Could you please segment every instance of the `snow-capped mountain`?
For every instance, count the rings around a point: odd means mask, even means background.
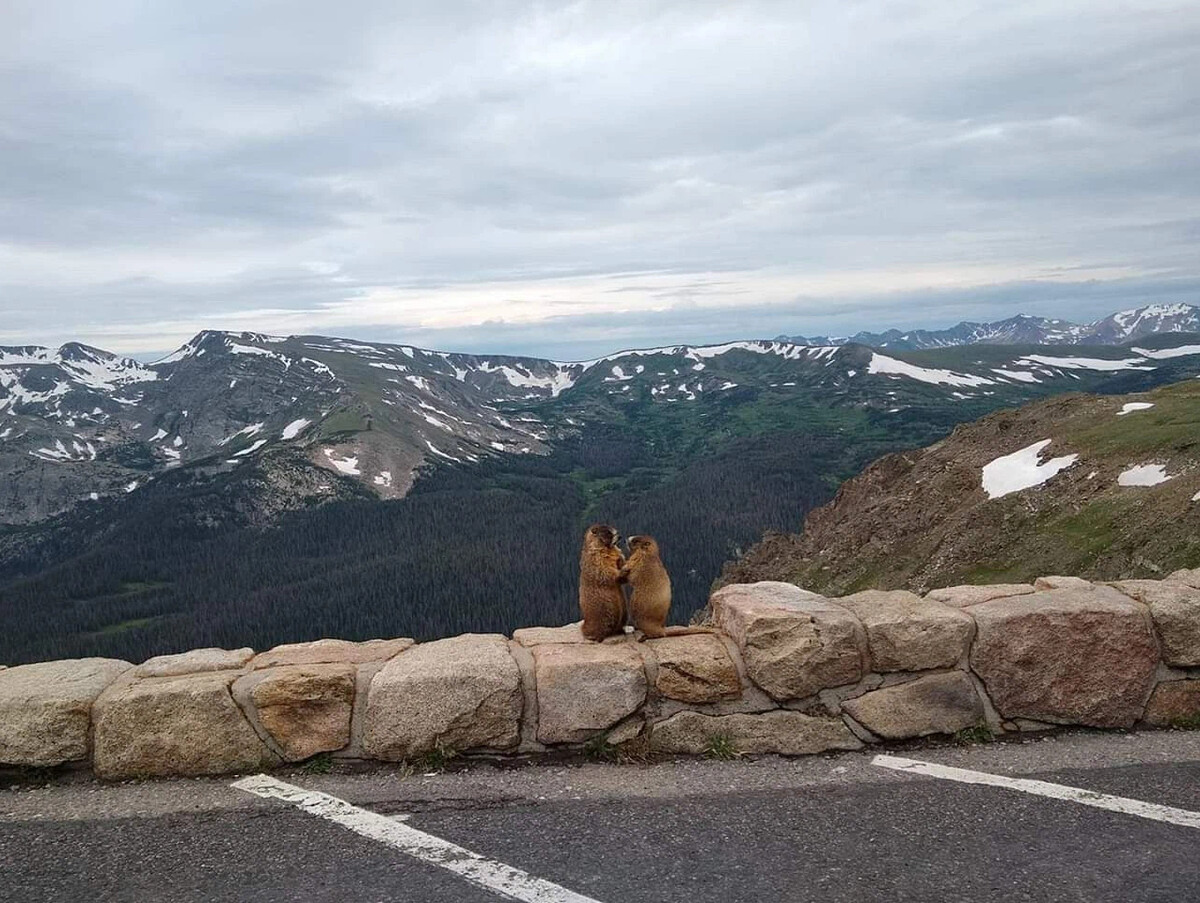
[[[882,333],[862,332],[847,338],[806,338],[802,336],[780,337],[786,340],[806,344],[837,344],[854,343],[894,350],[917,350],[978,344],[1057,345],[1061,344],[1118,345],[1152,335],[1200,332],[1200,307],[1186,304],[1156,305],[1122,311],[1088,324],[1077,324],[1063,320],[1021,315],[989,323],[963,322],[944,330],[888,330]]]
[[[765,429],[780,418],[801,424],[808,405],[855,410],[870,418],[902,418],[942,408],[937,418],[957,422],[996,407],[1066,390],[1105,390],[1110,381],[1157,383],[1177,373],[1200,372],[1200,342],[1151,340],[1147,335],[1189,323],[1187,310],[1151,309],[1106,318],[1107,334],[1155,346],[1010,349],[1027,324],[1021,317],[991,331],[991,344],[910,354],[854,343],[817,345],[765,340],[623,351],[591,361],[563,362],[514,356],[465,354],[329,337],[202,332],[168,357],[148,365],[84,346],[0,348],[0,523],[32,523],[93,501],[134,493],[174,471],[213,476],[252,466],[265,468],[261,483],[274,491],[270,511],[306,506],[351,490],[386,499],[404,497],[422,467],[473,463],[504,455],[541,454],[593,423],[696,421],[717,429]],[[1075,328],[1061,323],[1055,336]]]

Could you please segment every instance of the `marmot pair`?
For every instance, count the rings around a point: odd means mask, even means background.
[[[628,539],[629,559],[620,552],[618,531],[610,525],[597,524],[587,528],[581,552],[579,598],[583,616],[582,633],[587,639],[598,642],[609,636],[623,634],[626,617],[626,601],[622,585],[628,583],[632,591],[629,606],[635,628],[646,638],[712,632],[703,628],[665,627],[671,603],[671,582],[661,559],[657,542],[650,536],[633,536]]]

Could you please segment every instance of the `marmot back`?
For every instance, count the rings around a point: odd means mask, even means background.
[[[655,538],[648,536],[631,536],[628,541],[630,553],[628,560],[621,570],[621,576],[631,586],[630,609],[635,628],[647,639],[712,632],[707,628],[666,627],[672,598],[671,584],[668,572],[662,562],[659,548]]]

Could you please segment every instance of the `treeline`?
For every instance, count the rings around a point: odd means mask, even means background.
[[[104,514],[62,524],[23,546],[7,537],[3,567],[10,580],[0,591],[0,663],[101,655],[139,661],[155,654],[205,646],[266,648],[275,644],[331,636],[355,639],[409,635],[423,640],[465,632],[509,632],[523,625],[564,623],[577,619],[577,553],[583,529],[594,520],[611,521],[626,535],[649,532],[659,538],[675,587],[674,620],[682,621],[703,604],[722,563],[770,529],[796,529],[810,509],[831,497],[838,483],[883,451],[922,440],[855,436],[839,431],[782,431],[734,440],[676,470],[633,437],[612,427],[596,427],[549,456],[507,457],[469,466],[436,468],[423,476],[406,499],[396,502],[348,500],[286,515],[270,528],[250,527],[240,514],[252,505],[253,477],[221,477],[216,485],[182,477],[135,493]]]

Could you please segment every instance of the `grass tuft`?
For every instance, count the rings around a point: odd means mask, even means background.
[[[741,757],[736,744],[732,736],[722,733],[716,733],[709,737],[704,754],[706,758],[717,760],[731,760]]]
[[[327,774],[331,772],[333,765],[333,760],[331,755],[327,752],[323,752],[315,755],[306,760],[302,763],[301,768],[306,774]]]
[[[958,745],[974,745],[992,742],[996,737],[989,724],[981,723],[961,730],[954,734],[953,739]]]

